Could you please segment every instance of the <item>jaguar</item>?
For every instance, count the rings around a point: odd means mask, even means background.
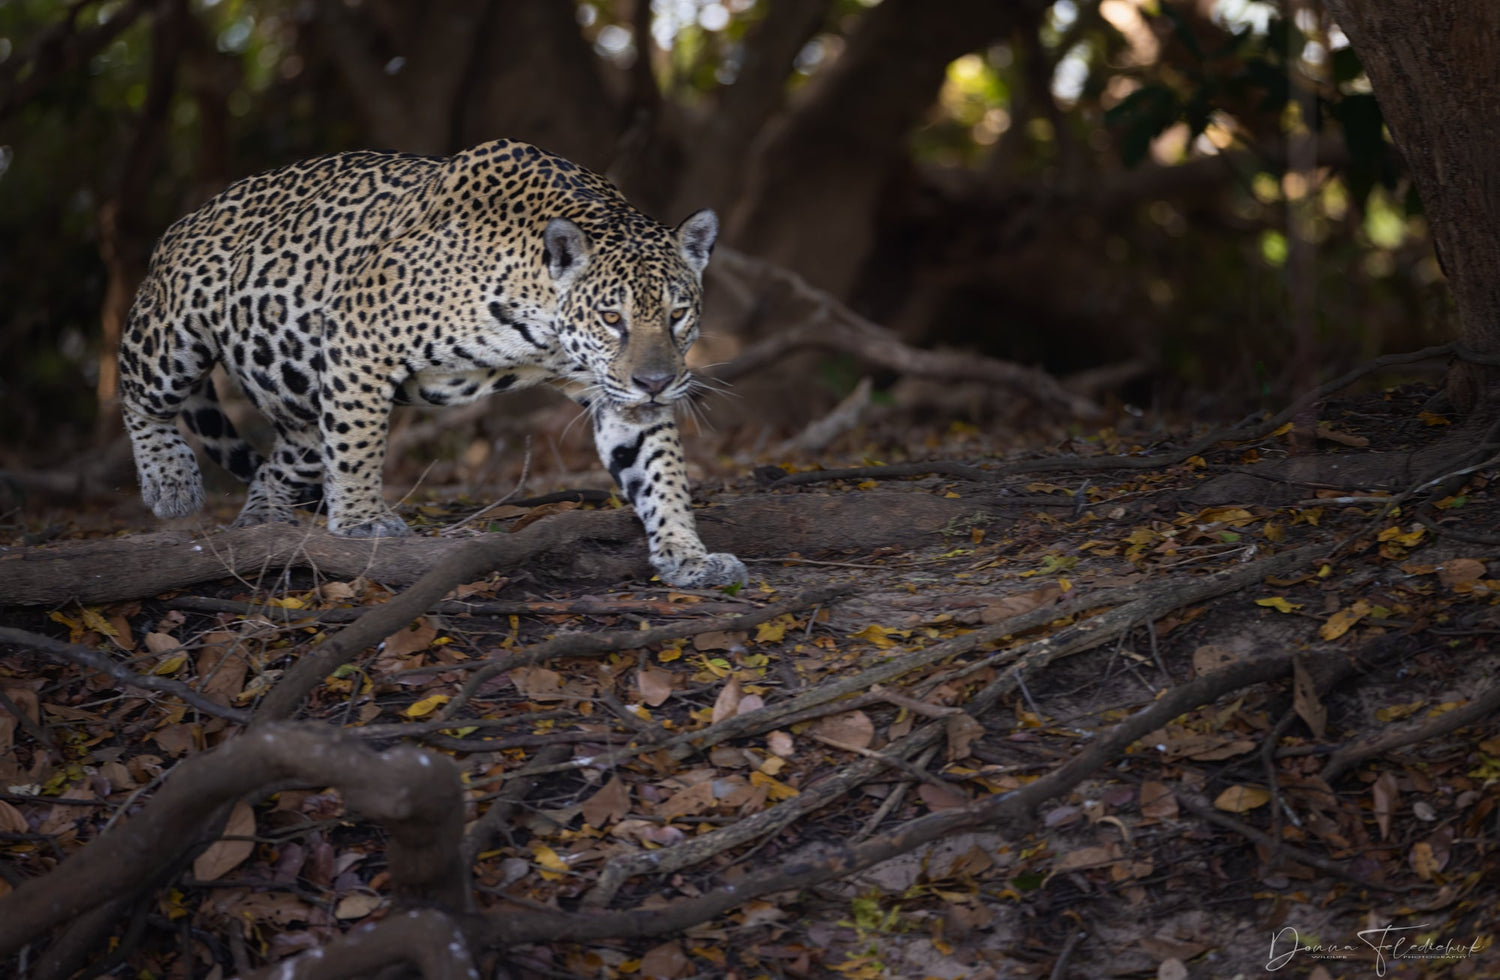
[[[199,511],[205,494],[196,456],[177,424],[179,416],[212,459],[249,484],[237,527],[296,520],[295,511],[319,500],[332,533],[350,537],[389,537],[412,533],[383,498],[383,469],[393,405],[449,406],[546,382],[585,408],[599,456],[644,525],[652,564],[663,582],[676,586],[713,586],[745,581],[745,565],[732,554],[707,552],[696,529],[676,414],[695,385],[684,358],[700,332],[703,274],[719,233],[713,210],[699,210],[671,229],[638,210],[606,178],[532,145],[499,139],[444,158],[360,150],[322,156],[238,181],[169,228],[158,243],[125,325],[119,358],[121,409],[133,448],[143,501],[162,519]],[[209,375],[221,366],[275,431],[275,444],[264,457],[240,435],[225,412]]]

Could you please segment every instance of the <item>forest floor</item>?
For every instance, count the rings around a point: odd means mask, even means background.
[[[706,437],[694,461],[709,548],[739,550],[752,571],[744,589],[675,590],[647,578],[639,536],[579,534],[558,554],[472,577],[323,677],[300,702],[300,718],[351,731],[376,748],[409,741],[452,757],[461,769],[479,910],[503,915],[655,908],[672,917],[740,882],[748,897],[729,911],[659,935],[530,943],[509,949],[493,975],[509,977],[1317,977],[1499,977],[1497,827],[1500,823],[1499,503],[1487,468],[1453,455],[1455,420],[1427,411],[1430,390],[1414,387],[1334,399],[1283,424],[1256,417],[1224,438],[1123,415],[1113,428],[933,426],[879,410],[817,452],[759,437],[755,452],[712,453],[745,432]],[[0,602],[55,554],[93,546],[119,596],[0,605],[0,896],[36,876],[67,877],[71,856],[149,798],[180,761],[230,742],[298,660],[445,559],[381,576],[312,561],[291,571],[224,552],[225,572],[156,588],[157,562],[129,550],[151,519],[137,504],[27,510],[0,531]],[[234,809],[224,836],[144,897],[103,955],[141,977],[217,977],[316,947],[389,910],[386,838],[323,786],[266,785]],[[441,486],[515,486],[518,465],[489,459],[494,440],[450,457],[400,509],[420,531],[452,544],[558,525],[618,503],[513,500],[455,528],[486,502]],[[575,434],[535,441],[523,493],[606,484]],[[234,512],[229,496],[217,513],[171,532],[208,546],[255,543],[212,528]],[[112,657],[135,681],[27,642],[21,630]],[[895,856],[840,874],[881,848]],[[225,711],[184,702],[183,687]]]

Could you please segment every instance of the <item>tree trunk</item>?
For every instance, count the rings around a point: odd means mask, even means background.
[[[1402,152],[1424,205],[1438,258],[1448,278],[1458,315],[1461,341],[1485,355],[1500,353],[1500,166],[1500,128],[1500,5],[1452,0],[1329,0],[1329,7],[1363,63],[1395,143]],[[1450,373],[1447,390],[1456,407],[1466,411],[1479,407],[1500,380],[1497,370],[1460,362]]]
[[[873,224],[880,196],[889,179],[907,159],[905,137],[929,109],[951,60],[982,47],[1008,30],[1029,6],[991,0],[948,0],[939,18],[929,0],[887,0],[865,13],[837,60],[814,80],[785,119],[767,131],[758,148],[730,229],[730,239],[741,249],[801,272],[810,282],[839,296],[846,295],[874,238]]]

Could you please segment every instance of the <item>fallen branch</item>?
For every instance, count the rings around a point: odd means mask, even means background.
[[[251,718],[248,712],[218,703],[201,695],[182,682],[159,676],[136,674],[111,658],[94,650],[24,630],[0,626],[0,643],[9,644],[26,653],[40,653],[50,658],[102,673],[124,687],[172,695],[197,710],[214,717],[223,718],[238,724],[247,724]]]
[[[45,877],[25,881],[0,900],[0,956],[9,956],[48,930],[135,890],[178,853],[199,843],[204,823],[222,806],[263,789],[284,784],[338,787],[350,808],[383,825],[389,834],[387,856],[393,887],[399,899],[462,911],[469,908],[468,869],[460,860],[459,842],[464,812],[458,769],[444,756],[404,746],[379,754],[351,735],[312,725],[286,724],[266,727],[181,761],[141,812],[114,826]]]
[[[1206,821],[1228,829],[1270,852],[1285,855],[1292,860],[1367,889],[1389,892],[1409,892],[1411,887],[1395,887],[1366,879],[1352,873],[1342,864],[1289,844],[1216,810],[1206,802],[1177,791],[1174,796],[1183,809]]]
[[[1323,780],[1330,783],[1361,763],[1391,750],[1450,733],[1460,728],[1478,723],[1500,709],[1500,684],[1492,684],[1468,703],[1415,727],[1374,738],[1364,739],[1345,746],[1334,752],[1325,765],[1320,775]]]
[[[641,598],[630,596],[584,596],[574,600],[525,600],[519,601],[445,600],[435,603],[426,610],[427,615],[467,617],[536,616],[700,616],[705,613],[721,613],[748,608],[748,601],[737,599],[680,602],[662,598]],[[166,601],[167,608],[209,613],[224,612],[244,616],[256,616],[288,624],[307,623],[345,623],[355,621],[367,611],[362,607],[339,607],[319,610],[295,609],[262,603],[200,596],[177,596]]]
[[[870,366],[910,376],[945,381],[975,381],[1018,391],[1041,405],[1078,418],[1096,418],[1101,414],[1098,407],[1086,398],[1064,388],[1056,379],[1041,370],[968,352],[923,350],[905,344],[889,329],[860,316],[824,290],[818,289],[794,272],[728,248],[719,247],[709,268],[709,276],[721,279],[754,279],[779,283],[810,308],[802,322],[773,334],[748,348],[712,376],[726,381],[749,374],[783,360],[790,351],[808,348],[828,349],[853,355]],[[734,286],[735,292],[745,292],[738,281]]]
[[[471,868],[480,853],[489,848],[494,840],[512,819],[521,803],[536,786],[540,778],[525,769],[508,775],[504,786],[488,808],[468,830],[462,844],[463,863],[466,868]],[[565,745],[552,744],[542,749],[531,762],[547,766],[560,761],[571,755],[571,749]]]
[[[453,917],[438,909],[424,908],[398,913],[335,937],[321,946],[244,975],[243,980],[346,980],[375,976],[381,969],[404,963],[414,966],[425,980],[478,980],[467,938]]]
[[[252,578],[283,568],[313,568],[327,578],[352,578],[362,575],[384,584],[401,586],[417,582],[430,570],[460,562],[475,541],[485,541],[487,567],[474,567],[470,579],[522,566],[575,580],[610,581],[651,576],[643,531],[629,510],[572,511],[549,516],[514,533],[492,533],[459,540],[421,536],[379,539],[341,538],[314,526],[272,525],[197,533],[166,531],[29,548],[0,548],[0,604],[59,605],[72,600],[87,604],[153,596],[169,590],[234,576]],[[749,558],[829,551],[868,551],[878,547],[915,545],[953,520],[980,509],[975,502],[915,493],[868,493],[856,495],[761,495],[695,511],[700,531],[710,551],[727,551]],[[428,599],[428,605],[444,598],[442,592]]]

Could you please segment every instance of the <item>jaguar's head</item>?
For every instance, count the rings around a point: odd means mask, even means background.
[[[583,381],[620,409],[668,405],[687,394],[693,385],[683,359],[698,335],[702,298],[702,275],[718,234],[718,221],[712,210],[701,210],[672,230],[643,218],[622,230],[612,229],[593,241],[578,224],[565,218],[552,219],[544,228],[544,261],[558,294],[558,336]]]

